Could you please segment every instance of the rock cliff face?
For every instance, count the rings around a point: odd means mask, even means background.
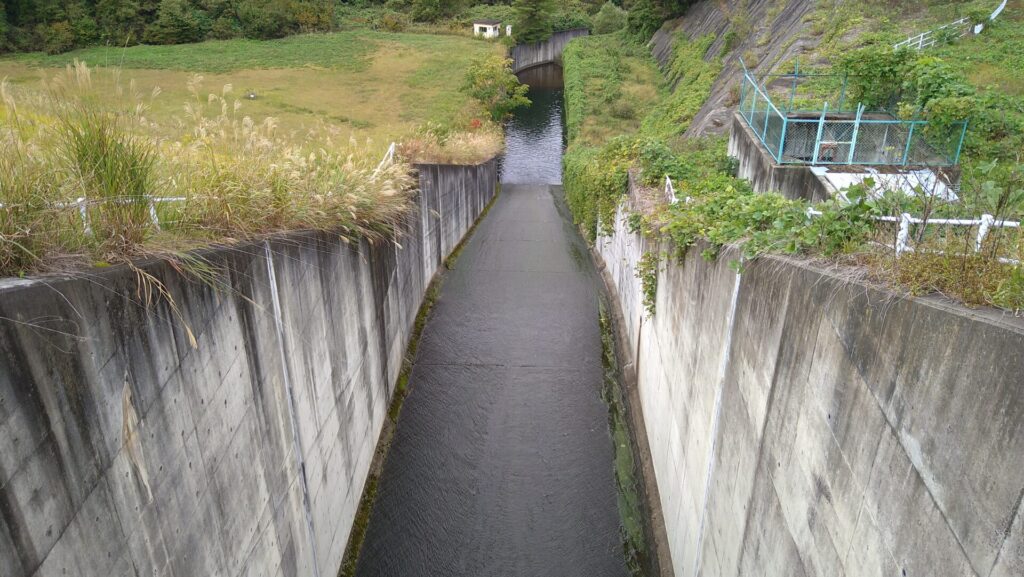
[[[685,16],[665,23],[650,43],[654,56],[663,67],[669,62],[673,43],[681,35],[689,39],[697,39],[710,34],[716,37],[705,56],[707,60],[722,58],[724,68],[712,90],[711,95],[688,129],[686,136],[723,133],[729,129],[731,115],[737,103],[739,82],[742,77],[741,58],[752,71],[760,75],[768,73],[779,63],[798,57],[812,57],[822,38],[815,30],[810,18],[819,3],[812,0],[754,0],[746,1],[704,0],[692,6]]]

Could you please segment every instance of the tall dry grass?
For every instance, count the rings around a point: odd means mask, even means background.
[[[502,129],[494,123],[479,121],[463,129],[455,129],[445,126],[429,123],[420,127],[416,134],[404,139],[400,147],[400,156],[414,163],[425,163],[467,165],[477,164],[490,159],[504,150],[504,135]]]
[[[142,96],[131,83],[93,83],[95,71],[77,62],[39,90],[19,89],[3,82],[0,112],[0,230],[0,275],[16,275],[92,262],[117,262],[152,254],[172,255],[204,243],[238,241],[285,230],[306,229],[334,230],[349,236],[390,236],[409,209],[412,183],[409,167],[397,161],[377,169],[382,153],[370,144],[356,143],[325,124],[303,133],[280,133],[273,118],[259,120],[246,116],[228,85],[217,93],[204,95],[198,75],[188,83],[191,96],[175,126],[158,126],[146,117],[148,105],[160,92]]]

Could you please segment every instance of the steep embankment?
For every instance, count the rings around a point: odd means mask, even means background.
[[[738,78],[742,75],[741,56],[749,68],[757,72],[766,73],[780,62],[814,52],[823,38],[809,33],[811,26],[808,19],[819,3],[814,0],[793,0],[782,3],[775,0],[754,0],[749,3],[705,0],[694,5],[685,16],[666,23],[655,35],[650,44],[653,54],[663,68],[668,67],[672,56],[672,45],[681,35],[694,40],[710,35],[714,38],[704,55],[706,61],[721,59],[722,69],[712,88],[711,93],[692,122],[686,134],[690,136],[707,133],[722,133],[729,129],[728,119],[737,102]]]
[[[872,40],[894,42],[956,20],[966,14],[988,14],[998,6],[999,1],[966,3],[949,1],[888,3],[871,0],[754,0],[748,2],[704,0],[694,4],[684,16],[665,23],[650,42],[650,49],[663,68],[668,68],[672,58],[672,47],[677,38],[696,40],[709,36],[713,39],[703,56],[707,62],[721,61],[722,69],[708,98],[687,131],[687,136],[729,131],[729,117],[737,104],[742,67],[740,59],[759,77],[781,69],[788,71],[795,60],[799,58],[802,68],[829,65],[835,56],[850,48]],[[994,84],[1008,84],[991,65],[972,77],[979,89]],[[979,57],[982,62],[986,53],[991,53],[988,35],[982,35],[979,42],[969,41],[964,50]],[[1018,20],[1022,2],[1010,1],[1000,17],[1001,24]]]

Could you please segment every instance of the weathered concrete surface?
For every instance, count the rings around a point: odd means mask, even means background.
[[[712,264],[701,259],[701,246],[689,251],[684,262],[669,261],[660,272],[655,316],[645,316],[634,271],[643,251],[661,249],[628,232],[621,212],[616,234],[600,239],[598,247],[625,318],[664,513],[676,576],[796,575],[843,576],[1004,576],[1024,574],[1024,385],[1024,322],[990,311],[972,311],[931,299],[899,299],[890,294],[790,260],[768,257],[748,264],[740,277],[727,264],[739,255],[728,249]]]
[[[431,277],[495,191],[496,162],[478,167],[421,168],[420,206],[399,246],[394,243],[346,243],[330,235],[296,234],[261,243],[205,253],[218,270],[222,291],[187,280],[166,265],[153,262],[142,267],[164,283],[179,312],[160,299],[147,308],[133,273],[124,268],[87,272],[76,277],[4,282],[0,295],[0,575],[14,577],[62,575],[91,576],[335,576],[418,307]],[[190,327],[198,343],[192,347],[185,326]]]
[[[358,568],[359,576],[447,575],[472,577],[542,575],[593,577],[627,575],[620,536],[607,408],[601,398],[602,376],[598,281],[580,236],[558,212],[549,186],[504,185],[502,193],[459,257],[454,270],[449,273],[423,334],[400,421],[386,462]]]
[[[513,61],[513,73],[517,74],[531,68],[547,64],[560,64],[563,50],[570,41],[577,37],[589,35],[589,29],[578,29],[554,33],[548,40],[541,42],[514,46],[509,54]]]
[[[809,166],[801,165],[781,165],[776,163],[773,158],[739,114],[734,113],[729,135],[728,152],[730,156],[738,160],[738,176],[751,182],[754,192],[778,192],[789,199],[802,199],[814,202],[818,202],[831,198],[832,194],[828,185],[813,172]]]

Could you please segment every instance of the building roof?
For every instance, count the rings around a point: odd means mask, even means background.
[[[474,25],[483,25],[494,26],[499,25],[502,23],[500,20],[492,19],[480,19],[472,21]]]

